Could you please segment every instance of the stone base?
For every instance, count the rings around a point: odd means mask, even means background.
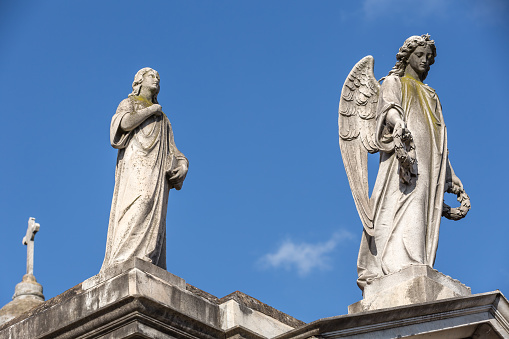
[[[30,299],[34,299],[43,302],[45,299],[43,293],[43,289],[42,285],[38,283],[35,277],[31,274],[25,274],[22,279],[22,282],[18,283],[15,288],[15,292],[13,296],[13,300],[16,299],[23,299],[27,298]]]
[[[21,282],[16,285],[13,300],[0,309],[0,326],[5,323],[43,303],[45,299],[43,293],[43,289],[42,285],[38,283],[35,277],[31,274],[25,274],[23,277]]]
[[[351,314],[373,310],[412,304],[416,304],[461,296],[468,296],[472,294],[470,288],[456,280],[439,272],[426,265],[412,265],[394,273],[374,279],[373,282],[367,285],[364,290],[364,298],[360,301],[349,306],[348,313]]]
[[[101,338],[105,339],[130,338],[152,338],[163,339],[186,338],[249,338],[254,339],[271,338],[305,324],[240,292],[235,292],[221,299],[215,297],[188,284],[182,279],[150,263],[135,258],[108,269],[28,312],[0,326],[0,338],[43,338],[47,339],[80,338]]]

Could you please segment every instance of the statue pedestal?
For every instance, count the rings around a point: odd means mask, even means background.
[[[164,339],[187,338],[213,339],[222,338],[243,338],[256,339],[271,338],[303,325],[304,323],[257,300],[239,291],[230,294],[222,298],[218,298],[187,283],[183,279],[138,258],[133,258],[109,268],[58,296],[42,303],[34,309],[0,325],[0,338],[56,338],[60,339],[83,338],[153,338]]]
[[[435,301],[443,299],[471,295],[470,288],[456,280],[426,265],[412,265],[394,273],[374,279],[373,282],[367,285],[364,290],[364,298],[360,301],[349,306],[348,313],[350,314],[392,307]]]

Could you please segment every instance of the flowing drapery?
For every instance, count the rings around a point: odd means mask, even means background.
[[[132,114],[153,104],[140,97],[130,96],[119,104],[116,113],[112,119],[110,131],[110,140],[113,147],[119,149],[115,174],[115,185],[110,215],[105,258],[102,269],[121,262],[133,257],[137,257],[150,262],[162,268],[166,268],[166,217],[168,197],[170,186],[167,175],[176,162],[187,160],[175,145],[171,125],[166,115],[153,115],[148,118],[132,131],[126,132],[121,129],[121,120],[127,114]]]
[[[442,110],[438,97],[433,89],[409,76],[400,77],[392,75],[386,78],[381,87],[377,111],[377,133],[380,152],[380,166],[371,199],[374,212],[374,237],[363,233],[358,260],[359,286],[363,287],[369,279],[391,273],[413,264],[425,264],[433,267],[436,254],[448,162],[446,129],[443,121]],[[418,175],[412,179],[409,185],[402,184],[397,170],[399,165],[394,152],[394,143],[392,137],[392,128],[387,124],[386,115],[392,107],[399,112],[414,140]]]

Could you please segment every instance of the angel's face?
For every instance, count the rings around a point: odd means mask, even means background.
[[[418,46],[410,56],[408,60],[409,64],[412,68],[419,76],[428,71],[433,55],[432,51],[430,46],[426,45],[427,46]]]
[[[153,70],[149,71],[143,75],[143,81],[141,85],[152,90],[158,90],[159,88],[159,81],[160,81],[158,73]]]

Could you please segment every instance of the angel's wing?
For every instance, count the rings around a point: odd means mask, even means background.
[[[374,61],[373,56],[366,56],[354,66],[344,83],[340,99],[338,119],[339,131],[339,141],[342,157],[354,200],[365,230],[369,235],[373,235],[373,209],[370,202],[369,193],[367,158],[367,152],[374,153],[379,152],[375,142],[376,116],[376,111],[380,86],[373,73]]]

